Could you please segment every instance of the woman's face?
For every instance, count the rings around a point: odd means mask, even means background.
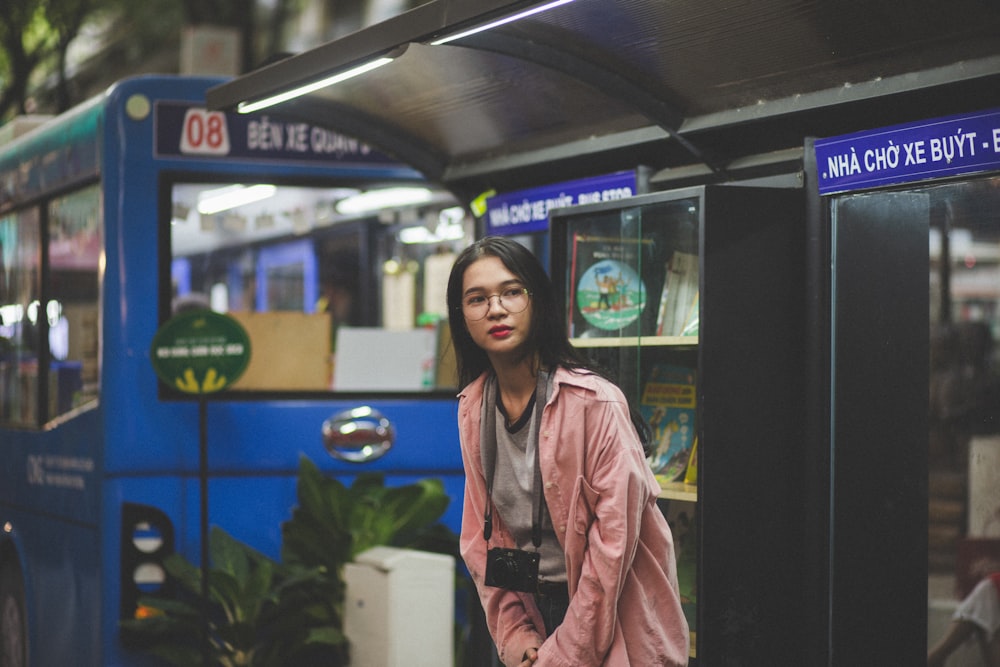
[[[514,295],[526,285],[506,267],[500,259],[494,256],[484,256],[468,266],[464,272],[462,296],[463,314],[467,328],[473,341],[485,351],[492,361],[522,357],[530,331],[532,307],[530,296],[518,297],[528,300],[522,312],[510,312],[498,297],[505,294]],[[486,305],[485,314],[480,318],[481,311],[471,311],[469,305],[478,303],[481,309],[484,300]],[[514,298],[508,297],[508,302],[514,302]]]

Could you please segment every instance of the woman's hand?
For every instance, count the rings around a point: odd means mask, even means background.
[[[538,657],[538,653],[537,648],[530,648],[525,651],[523,656],[523,660],[518,667],[530,667],[533,663],[537,661]]]

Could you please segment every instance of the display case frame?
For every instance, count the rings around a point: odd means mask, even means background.
[[[662,291],[669,252],[683,248],[683,242],[666,243],[671,236],[678,237],[682,209],[691,225],[687,238],[696,239],[698,336],[658,336],[648,294],[635,322],[607,334],[571,337],[574,344],[606,369],[637,408],[652,369],[659,364],[692,365],[697,374],[695,431],[698,440],[697,473],[690,487],[668,485],[662,496],[665,511],[678,502],[693,508],[696,516],[696,605],[691,664],[801,664],[809,649],[798,636],[807,616],[810,567],[798,556],[811,537],[807,504],[794,502],[812,475],[808,466],[817,459],[805,437],[805,313],[806,235],[804,196],[801,190],[711,185],[646,194],[620,201],[557,209],[550,214],[550,271],[570,324],[579,304],[574,287],[583,276],[573,265],[573,239],[584,230],[632,246],[632,256],[664,261],[663,270],[637,264],[635,274],[647,280],[646,291]],[[668,245],[644,255],[637,250],[651,239]]]

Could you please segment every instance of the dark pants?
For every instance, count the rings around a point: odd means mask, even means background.
[[[568,589],[566,584],[544,583],[539,585],[539,590],[535,595],[535,601],[545,623],[546,636],[550,636],[562,622],[568,609],[569,599]]]

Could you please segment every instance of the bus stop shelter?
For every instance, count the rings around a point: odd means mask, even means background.
[[[941,3],[923,0],[903,4],[887,0],[761,0],[754,2],[631,0],[565,0],[549,3],[488,0],[435,0],[392,19],[256,70],[209,91],[207,104],[214,109],[272,109],[275,115],[300,119],[359,138],[407,162],[467,202],[488,190],[506,191],[624,169],[642,169],[648,190],[791,174],[801,178],[810,193],[809,139],[1000,105],[1000,6],[975,0]],[[724,609],[711,610],[698,632],[712,664],[908,664],[923,661],[927,635],[922,610],[911,603],[924,597],[926,581],[915,578],[900,589],[858,599],[901,559],[924,557],[915,531],[864,536],[852,531],[832,506],[836,493],[829,472],[838,445],[829,420],[831,398],[823,381],[828,340],[818,334],[810,359],[815,368],[806,405],[811,412],[802,446],[808,450],[809,470],[799,502],[815,510],[807,525],[794,525],[747,548],[799,553],[811,582],[796,606],[757,618],[734,618]],[[855,489],[873,509],[892,502],[892,470],[886,470],[885,483]],[[809,286],[811,302],[829,300],[821,272],[828,257],[812,256],[818,278]],[[773,582],[762,576],[744,581],[751,595],[766,601]],[[814,197],[802,216],[814,221],[816,234],[824,233],[822,204]],[[703,577],[728,565],[702,554]],[[909,509],[906,518],[926,523],[926,506]]]
[[[574,0],[500,26],[462,37],[463,32],[544,4],[493,0],[435,0],[391,19],[239,77],[209,93],[208,105],[222,109],[262,100],[387,57],[391,64],[283,103],[274,110],[327,125],[387,150],[455,191],[476,195],[488,188],[503,191],[564,177],[643,164],[657,170],[691,167],[696,178],[718,178],[777,150],[801,147],[803,136],[823,136],[948,113],[958,106],[982,108],[997,103],[996,83],[1000,75],[1000,10],[993,4],[970,0],[945,5],[927,0],[908,3],[904,12],[898,2],[762,0],[758,2],[664,2],[660,0]]]

